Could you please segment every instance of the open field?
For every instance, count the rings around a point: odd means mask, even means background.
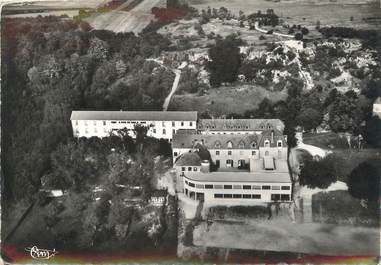
[[[200,113],[207,111],[212,115],[218,116],[231,113],[243,114],[245,111],[255,109],[264,98],[266,97],[274,102],[285,99],[287,97],[286,92],[272,92],[258,86],[242,85],[244,86],[229,87],[231,86],[224,87],[220,87],[216,89],[209,89],[205,95],[190,94],[184,95],[174,95],[169,106],[169,110],[192,110],[197,111]]]
[[[260,221],[254,222],[249,225],[241,224],[214,222],[207,231],[206,223],[202,223],[195,228],[193,235],[193,242],[196,246],[228,248],[251,249],[274,251],[287,251],[297,253],[329,255],[340,255],[344,256],[349,255],[365,255],[376,256],[379,252],[379,232],[377,228],[368,228],[349,226],[342,226],[312,223],[304,224],[296,224],[289,221],[274,220],[268,221]]]
[[[260,0],[256,1],[224,0],[217,1],[211,0],[187,0],[193,6],[200,9],[207,9],[207,7],[216,8],[223,6],[237,14],[241,10],[248,14],[256,12],[260,10],[264,11],[269,8],[274,9],[275,13],[279,15],[283,19],[290,24],[315,25],[317,20],[320,20],[322,26],[342,26],[365,27],[379,27],[379,22],[380,20],[371,22],[363,21],[363,18],[376,17],[381,19],[380,12],[380,7],[378,3],[371,4],[367,4],[366,1],[342,0],[336,2],[322,1],[315,1],[315,2],[303,0],[304,1],[284,1],[276,2]],[[353,16],[354,20],[350,21],[350,16]]]

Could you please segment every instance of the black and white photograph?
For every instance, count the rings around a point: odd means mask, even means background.
[[[1,0],[1,242],[1,264],[379,264],[380,244],[381,114],[381,0]]]

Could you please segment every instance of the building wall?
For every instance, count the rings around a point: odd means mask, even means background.
[[[284,196],[282,201],[291,201],[291,183],[282,183],[250,182],[207,182],[193,181],[185,176],[183,179],[184,194],[193,199],[197,200],[197,194],[203,194],[204,200],[205,202],[209,202],[215,204],[224,204],[232,202],[245,204],[246,203],[262,203],[273,202],[272,194],[282,196]],[[215,194],[227,194],[232,196],[235,194],[243,196],[244,195],[251,195],[260,196],[260,198],[215,198]],[[233,189],[225,189],[223,185],[231,185]],[[213,185],[213,188],[207,189],[205,185]],[[243,185],[252,187],[250,189],[243,189]],[[270,189],[263,189],[263,186],[270,186]],[[282,191],[282,187],[287,187],[289,190],[283,189]],[[288,196],[287,199],[285,197]]]
[[[238,131],[240,130],[234,131],[217,131],[203,130],[202,129],[201,134],[209,135],[213,135],[213,134],[217,135],[219,134],[223,134],[230,135],[228,134],[235,135],[239,134],[246,135],[244,134],[250,135],[257,134],[261,134],[261,131]]]
[[[270,155],[278,159],[287,159],[287,147],[261,147],[258,149],[208,149],[210,153],[212,160],[215,164],[218,159],[220,162],[220,167],[223,168],[229,167],[226,162],[228,159],[233,161],[233,167],[238,167],[238,160],[244,160],[247,165],[249,164],[251,158],[257,159],[262,158],[266,155]],[[173,164],[180,155],[188,152],[194,149],[187,148],[173,148]],[[231,152],[231,155],[228,153]],[[216,153],[219,152],[219,154]]]
[[[146,135],[159,139],[164,139],[171,140],[174,134],[177,130],[182,129],[196,129],[196,121],[123,121],[103,121],[87,120],[89,121],[81,120],[72,120],[72,124],[73,132],[74,137],[85,137],[89,138],[94,136],[100,138],[109,136],[113,131],[125,128],[132,131],[130,131],[130,136],[133,137],[135,136],[133,132],[134,126],[138,124],[150,127]]]

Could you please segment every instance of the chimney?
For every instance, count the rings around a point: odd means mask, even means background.
[[[274,130],[272,130],[271,133],[271,142],[273,145],[274,141]]]
[[[204,173],[210,173],[210,164],[209,160],[203,160],[201,163],[201,172]]]

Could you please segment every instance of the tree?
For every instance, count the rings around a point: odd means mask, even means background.
[[[366,122],[364,138],[368,144],[376,148],[380,148],[381,146],[381,119],[377,116],[373,116],[366,121]]]
[[[328,188],[331,184],[337,180],[335,169],[331,156],[328,156],[320,160],[308,159],[305,161],[300,174],[300,184],[306,186],[310,188],[319,188],[323,189]]]
[[[237,38],[233,35],[229,35],[224,39],[216,39],[216,45],[209,50],[209,55],[211,60],[208,65],[208,67],[211,73],[210,76],[210,82],[212,86],[219,86],[223,82],[232,82],[236,80],[238,76],[238,71],[240,67],[241,63],[241,59],[240,50],[238,45],[243,41]]]
[[[298,40],[303,40],[303,34],[299,32],[297,32],[294,36],[295,39]]]
[[[316,129],[321,123],[323,118],[323,114],[320,111],[313,108],[302,108],[302,109],[298,116],[297,115],[297,120],[298,124],[302,126],[305,130],[309,130]]]
[[[348,177],[348,185],[349,193],[354,197],[359,199],[363,199],[371,201],[375,201],[379,199],[379,195],[380,191],[379,187],[380,181],[380,177],[381,173],[379,169],[366,161],[360,164],[354,169],[352,171]]]
[[[301,30],[301,33],[304,35],[308,35],[309,34],[309,30],[305,27],[304,26]]]

